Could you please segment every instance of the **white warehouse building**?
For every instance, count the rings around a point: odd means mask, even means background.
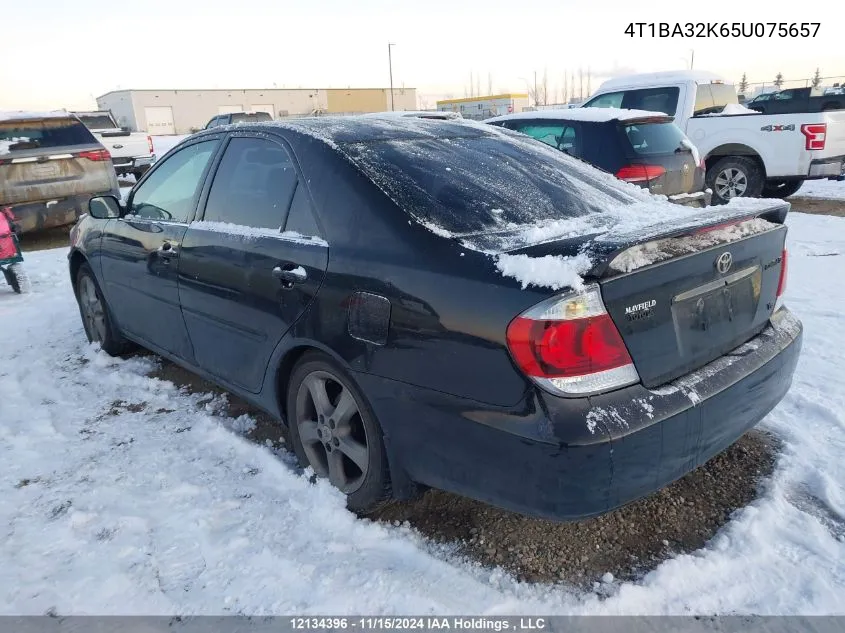
[[[390,110],[392,105],[395,110],[415,110],[417,106],[416,88],[394,88],[392,102],[389,88],[307,89],[243,89],[231,90],[221,89],[199,90],[120,90],[107,93],[96,99],[98,109],[111,111],[119,125],[154,135],[187,134],[203,128],[210,119],[219,114],[235,112],[268,112],[273,119],[320,114],[355,114]]]

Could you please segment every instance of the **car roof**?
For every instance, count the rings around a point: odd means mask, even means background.
[[[538,120],[543,119],[588,122],[601,122],[642,120],[659,120],[663,122],[673,121],[674,117],[661,112],[630,109],[585,107],[566,109],[552,109],[522,112],[498,116],[485,120],[485,123],[512,120]]]
[[[197,134],[221,133],[228,130],[287,131],[318,139],[333,147],[341,144],[381,141],[434,139],[441,138],[471,138],[497,135],[496,131],[491,127],[478,122],[470,122],[465,119],[447,120],[410,117],[320,116],[316,117],[290,118],[279,121],[249,122],[228,126],[216,127]]]
[[[41,120],[50,119],[74,118],[72,114],[65,110],[43,111],[28,111],[20,110],[18,111],[0,111],[0,122],[13,121]]]
[[[707,71],[697,70],[685,70],[681,71],[668,71],[649,73],[632,74],[610,79],[602,83],[597,92],[604,92],[610,90],[624,88],[636,88],[656,84],[683,83],[691,81],[701,83],[724,82],[724,78],[718,74]]]

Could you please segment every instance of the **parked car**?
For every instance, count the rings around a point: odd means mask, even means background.
[[[672,117],[662,113],[610,108],[576,108],[559,110],[544,110],[511,114],[488,119],[486,123],[521,132],[570,155],[581,159],[628,182],[634,183],[655,193],[668,196],[671,201],[692,206],[707,206],[711,195],[704,190],[704,164],[693,144],[673,121]]]
[[[739,106],[734,86],[714,74],[702,71],[685,71],[626,76],[606,81],[584,107],[610,107],[659,111],[674,116],[674,121],[697,146],[706,163],[705,185],[713,191],[713,202],[725,202],[734,197],[786,197],[796,192],[806,179],[845,178],[845,110],[805,113],[771,115],[755,113],[751,105]]]
[[[266,112],[254,112],[250,113],[244,112],[231,113],[221,114],[212,118],[206,125],[205,129],[237,123],[270,121],[273,120],[271,114]]]
[[[109,153],[77,118],[65,111],[43,112],[19,112],[0,112],[0,207],[11,207],[21,233],[47,228],[71,224],[87,210],[88,201],[92,195],[119,192],[118,183]]]
[[[824,90],[810,87],[783,89],[773,94],[769,99],[757,101],[747,106],[754,110],[766,114],[776,115],[785,114],[822,112],[845,109],[845,97],[833,94],[827,94]]]
[[[133,132],[128,129],[119,126],[110,111],[79,111],[73,113],[100,141],[110,153],[116,172],[120,176],[131,174],[139,180],[155,160],[155,153],[151,136],[142,132]]]
[[[666,485],[729,446],[773,408],[789,388],[801,346],[802,326],[783,305],[787,202],[729,206],[719,212],[680,208],[512,131],[467,122],[326,117],[207,130],[188,137],[156,163],[123,204],[115,197],[98,197],[72,233],[68,267],[87,336],[111,355],[137,343],[216,382],[287,424],[297,458],[346,494],[350,508],[366,512],[393,498],[405,498],[430,485],[514,510],[555,519],[571,519],[603,513]]]
[[[403,118],[410,117],[415,118],[441,120],[452,120],[463,119],[463,117],[459,112],[443,111],[430,111],[425,110],[421,111],[393,111],[369,113],[363,114],[358,116],[371,117],[389,117],[391,116]]]

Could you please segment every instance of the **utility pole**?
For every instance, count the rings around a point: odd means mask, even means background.
[[[394,98],[393,80],[392,67],[392,53],[391,48],[396,44],[392,43],[388,43],[389,68],[390,80],[391,111],[395,111]]]
[[[692,69],[694,64],[694,49],[691,49],[691,54],[690,69]]]
[[[535,107],[536,107],[538,103],[537,99],[538,95],[537,88],[537,74],[535,69],[534,74],[534,97]]]

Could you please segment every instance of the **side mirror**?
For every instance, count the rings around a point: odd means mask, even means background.
[[[93,218],[100,219],[109,219],[122,217],[122,208],[119,201],[115,196],[108,195],[92,197],[89,201],[88,206],[89,213]]]

